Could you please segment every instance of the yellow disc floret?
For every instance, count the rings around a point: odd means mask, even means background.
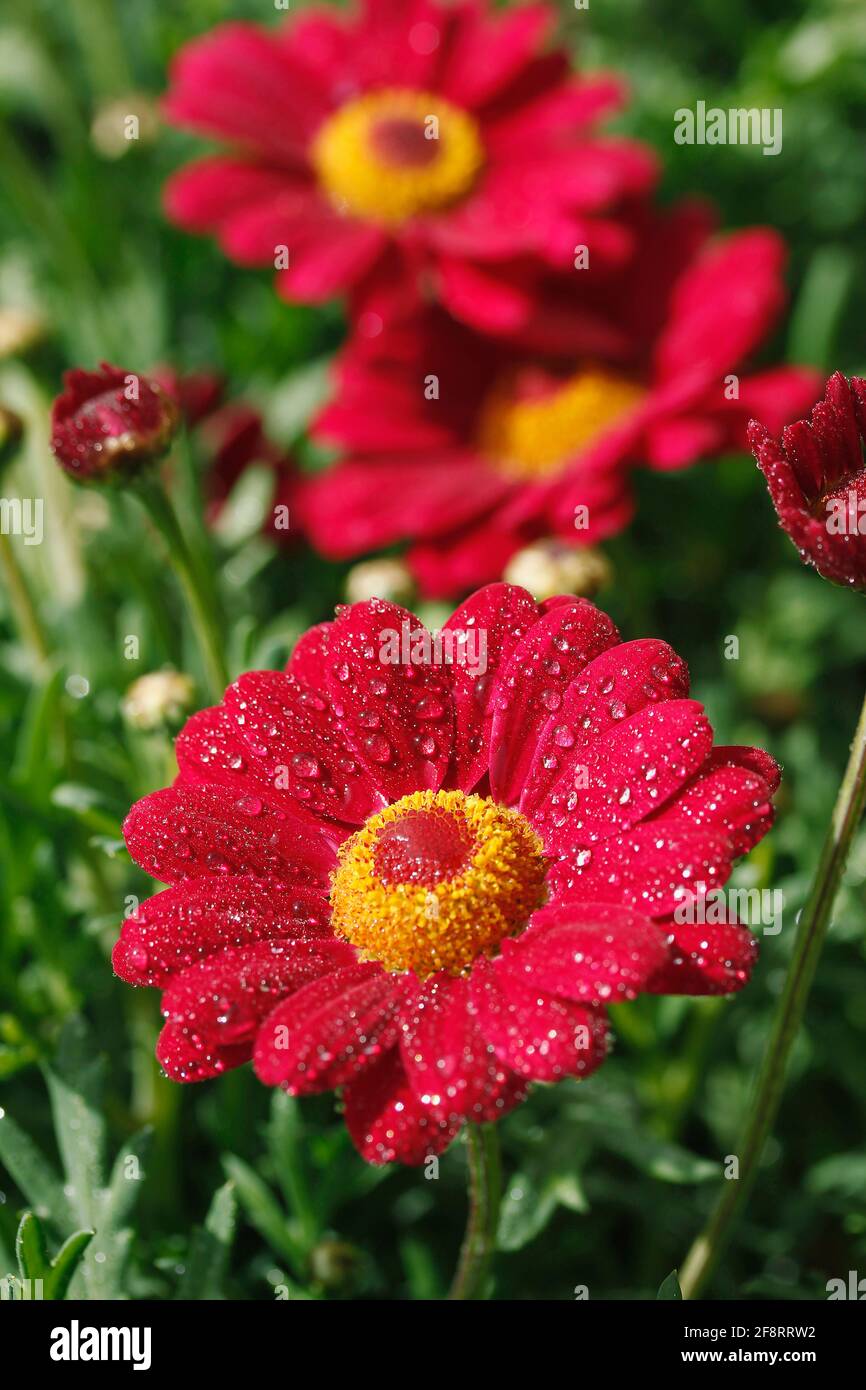
[[[478,126],[470,115],[439,96],[405,89],[385,89],[362,95],[339,108],[323,123],[312,145],[312,160],[322,186],[332,202],[341,212],[392,227],[414,216],[452,205],[472,187],[484,159]]]
[[[503,472],[516,478],[542,478],[553,474],[600,438],[603,433],[615,425],[641,401],[645,393],[641,387],[623,376],[600,367],[585,367],[560,383],[536,383],[536,389],[520,392],[516,380],[506,380],[491,393],[482,409],[479,426],[479,445],[483,453]]]
[[[363,958],[377,961],[392,972],[414,971],[421,979],[441,969],[457,976],[467,972],[477,955],[493,955],[503,938],[518,934],[546,897],[546,868],[541,841],[524,816],[483,797],[455,791],[413,792],[375,815],[341,846],[331,894],[333,930],[356,946]]]

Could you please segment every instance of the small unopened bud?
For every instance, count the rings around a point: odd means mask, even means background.
[[[108,102],[98,109],[91,124],[91,141],[98,154],[107,159],[119,159],[138,144],[152,143],[158,134],[159,128],[158,104],[151,95],[139,92],[133,92]]]
[[[138,678],[128,688],[122,700],[122,712],[125,719],[132,728],[146,732],[177,727],[192,707],[194,694],[194,684],[190,676],[170,669],[146,674]]]
[[[503,577],[507,582],[525,587],[539,602],[561,594],[591,597],[611,581],[613,574],[608,560],[601,551],[587,547],[569,547],[554,539],[539,541],[516,553],[507,564]]]
[[[45,330],[44,321],[33,311],[15,306],[0,307],[0,359],[23,353],[40,340]]]
[[[23,423],[20,417],[13,411],[4,406],[0,405],[0,469],[17,454],[23,435]]]
[[[310,1255],[310,1269],[314,1280],[328,1288],[337,1288],[347,1283],[355,1275],[360,1263],[360,1252],[349,1243],[326,1238],[313,1248]]]
[[[67,473],[78,481],[87,482],[127,479],[165,454],[170,446],[180,420],[179,406],[157,382],[142,375],[103,363],[98,371],[73,370],[65,373],[63,393],[55,399],[52,411],[52,448],[58,461]]]
[[[414,596],[414,585],[411,574],[403,561],[396,558],[383,557],[359,563],[350,570],[346,580],[346,596],[350,603],[361,602],[374,598],[402,604],[410,603]]]

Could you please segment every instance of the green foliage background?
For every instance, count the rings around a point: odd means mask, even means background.
[[[97,1234],[64,1250],[50,1274],[56,1294],[123,1298],[436,1297],[446,1290],[464,1224],[465,1157],[459,1143],[442,1159],[438,1182],[415,1171],[368,1169],[350,1147],[331,1096],[298,1103],[268,1093],[246,1069],[204,1087],[180,1089],[161,1078],[152,1055],[158,998],[115,981],[107,960],[128,895],[151,891],[118,842],[120,823],[132,800],[169,779],[170,741],[129,732],[119,702],[133,677],[166,663],[198,670],[173,580],[134,505],[73,490],[47,456],[46,412],[64,367],[105,356],[139,370],[159,361],[224,370],[233,391],[261,404],[273,435],[317,466],[302,430],[343,330],[340,312],[292,308],[276,300],[266,274],[232,268],[210,244],[172,230],[160,215],[160,186],[194,144],[166,129],[107,160],[89,137],[95,111],[133,91],[160,92],[168,58],[186,38],[227,17],[275,18],[265,0],[117,0],[2,0],[0,17],[0,305],[33,306],[48,322],[47,338],[25,355],[0,361],[0,399],[29,420],[26,454],[4,479],[3,494],[45,497],[46,543],[18,551],[52,636],[52,669],[35,682],[0,595],[0,1088],[0,1274],[12,1268],[20,1212],[36,1213],[21,1237],[25,1268],[46,1273],[64,1240],[85,1229]],[[861,601],[804,571],[777,526],[754,464],[739,456],[676,476],[641,477],[638,523],[610,547],[617,579],[601,598],[627,637],[662,635],[686,657],[721,740],[767,745],[786,767],[777,826],[736,880],[785,891],[784,930],[765,938],[755,982],[734,1001],[652,999],[614,1010],[618,1047],[590,1082],[541,1089],[501,1126],[508,1180],[495,1285],[498,1297],[570,1299],[582,1284],[594,1299],[652,1297],[698,1231],[735,1138],[791,949],[795,917],[814,865],[866,677],[866,622]],[[592,0],[587,11],[561,1],[562,22],[585,66],[617,66],[633,80],[634,104],[618,124],[654,144],[665,162],[664,198],[695,191],[714,198],[728,227],[768,221],[790,241],[792,312],[773,345],[776,357],[849,372],[866,369],[864,207],[866,199],[866,10],[855,0]],[[711,1293],[720,1298],[824,1298],[827,1279],[866,1269],[866,963],[864,959],[866,836],[860,834],[839,901],[760,1182]],[[282,663],[295,637],[340,598],[344,574],[303,552],[274,553],[238,504],[218,549],[234,670]],[[672,111],[695,103],[783,108],[784,148],[774,160],[751,148],[675,147]],[[69,675],[85,676],[90,694],[76,699],[65,687]],[[140,661],[124,659],[123,636],[140,635]],[[727,636],[739,637],[739,660],[724,659]]]

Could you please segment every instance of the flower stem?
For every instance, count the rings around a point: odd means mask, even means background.
[[[135,491],[164,540],[186,596],[190,615],[201,653],[212,696],[217,702],[221,699],[229,680],[218,621],[211,598],[201,580],[200,573],[190,554],[171,503],[160,481],[152,477],[144,477],[138,481]]]
[[[450,1300],[476,1300],[486,1298],[488,1276],[496,1244],[501,1194],[501,1169],[498,1137],[494,1125],[470,1124],[467,1129],[469,1180],[469,1215],[458,1265],[449,1295]]]
[[[0,529],[0,568],[9,605],[23,641],[29,649],[35,666],[39,670],[47,665],[50,655],[50,648],[47,636],[40,617],[14,551],[14,545],[8,534]]]
[[[808,899],[802,912],[785,986],[777,1007],[770,1040],[756,1084],[743,1134],[738,1144],[739,1177],[727,1181],[708,1222],[692,1246],[679,1272],[683,1298],[696,1298],[715,1269],[757,1175],[759,1163],[781,1102],[788,1058],[803,1017],[806,1003],[830,919],[830,914],[848,856],[851,841],[866,802],[866,696],[852,742],[848,764],[841,783]]]

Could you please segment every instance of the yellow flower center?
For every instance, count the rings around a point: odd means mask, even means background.
[[[471,116],[437,95],[400,89],[386,89],[366,94],[344,104],[325,121],[313,141],[312,159],[321,184],[339,211],[391,226],[423,213],[453,204],[471,188],[484,158],[479,129]]]
[[[628,414],[645,397],[644,389],[624,376],[600,367],[586,366],[564,380],[551,378],[547,373],[529,370],[510,375],[492,390],[481,409],[478,434],[480,448],[499,470],[519,480],[548,477],[593,443]]]
[[[392,972],[414,971],[421,979],[441,969],[457,976],[466,972],[478,955],[493,955],[503,938],[518,934],[546,897],[546,868],[541,841],[523,815],[483,797],[455,791],[413,792],[375,815],[341,846],[331,894],[333,930],[356,946],[364,959],[375,960]]]

